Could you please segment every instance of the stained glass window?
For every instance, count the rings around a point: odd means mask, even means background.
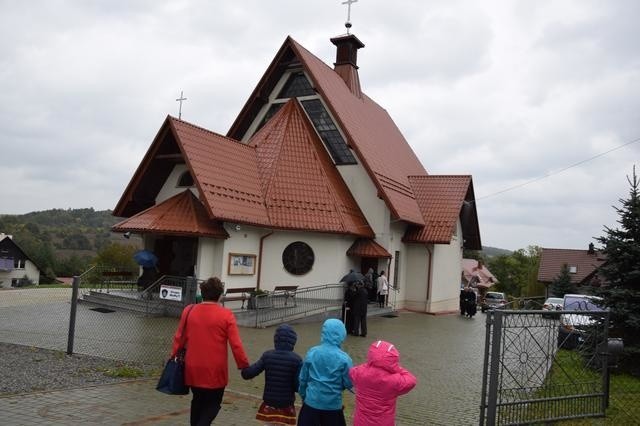
[[[316,94],[310,83],[302,71],[291,74],[278,95],[277,99],[288,99],[294,97],[308,96],[312,96]]]
[[[313,124],[328,150],[333,160],[337,165],[352,164],[357,164],[355,159],[350,150],[321,101],[318,99],[313,99],[302,101],[302,105],[309,116]]]

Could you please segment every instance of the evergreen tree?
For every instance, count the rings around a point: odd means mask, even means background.
[[[597,295],[604,298],[604,303],[609,309],[611,313],[612,335],[624,338],[625,354],[622,367],[640,376],[640,197],[639,188],[640,184],[634,166],[632,176],[627,178],[630,185],[629,198],[620,200],[621,208],[614,207],[619,216],[618,222],[621,227],[614,229],[605,226],[604,231],[605,235],[597,239],[603,246],[602,251],[606,258],[606,262],[597,270],[604,282],[602,286],[593,290]]]
[[[566,294],[575,293],[575,287],[571,280],[571,276],[569,272],[569,268],[567,264],[564,264],[561,269],[560,274],[552,281],[551,285],[551,289],[554,296],[558,297],[562,297]]]

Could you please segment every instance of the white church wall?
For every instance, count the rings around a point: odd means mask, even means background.
[[[187,166],[184,164],[178,164],[174,166],[174,167],[166,181],[165,181],[156,198],[156,204],[160,203],[173,196],[180,193],[184,192],[185,188],[177,186],[179,179],[184,172],[187,171]],[[195,186],[190,188],[193,193],[198,196],[199,192]]]
[[[398,289],[394,292],[390,291],[389,296],[389,302],[395,304],[398,309],[398,303],[405,298],[405,292],[407,272],[406,245],[401,241],[406,229],[406,225],[402,222],[396,222],[389,225],[388,239],[384,239],[384,233],[381,238],[375,240],[384,247],[393,256],[389,259],[379,259],[378,271],[384,270],[391,286]]]
[[[350,191],[364,215],[367,221],[376,234],[376,238],[381,245],[388,247],[390,235],[390,213],[384,201],[377,196],[378,191],[368,174],[360,162],[356,165],[340,166],[337,168]]]
[[[298,285],[305,287],[337,283],[340,278],[348,273],[350,269],[359,270],[359,262],[357,265],[347,256],[346,252],[355,239],[351,237],[331,234],[294,232],[288,231],[276,231],[264,240],[261,280],[261,289],[270,290],[277,285]],[[309,245],[314,253],[315,259],[312,269],[306,274],[299,276],[291,274],[285,270],[282,261],[282,253],[287,246],[296,241],[301,241]]]
[[[425,245],[421,244],[407,244],[406,254],[407,262],[405,285],[405,289],[403,301],[404,308],[416,311],[427,311],[427,291],[429,268],[429,253]]]
[[[458,223],[456,235],[454,235],[450,244],[438,244],[434,245],[433,277],[432,284],[432,296],[429,305],[429,311],[434,313],[454,311],[459,309],[460,282],[462,257],[462,245],[461,230]]]
[[[198,241],[198,245],[196,269],[196,275],[198,279],[205,280],[211,277],[221,277],[223,269],[222,260],[222,255],[224,247],[224,240],[220,239],[208,238],[201,237]]]
[[[260,237],[270,232],[264,229],[243,224],[225,223],[224,226],[231,238],[223,240],[222,249],[215,251],[218,261],[219,277],[225,284],[227,288],[248,287],[257,287],[257,282],[258,262]],[[253,274],[249,275],[241,275],[229,274],[229,264],[230,254],[243,255],[251,255],[255,256],[254,263]]]

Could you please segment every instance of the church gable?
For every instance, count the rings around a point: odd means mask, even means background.
[[[337,61],[335,71],[288,36],[281,48],[228,133],[230,137],[246,139],[270,117],[283,101],[278,99],[283,84],[287,95],[297,97],[311,120],[336,165],[362,164],[395,218],[419,225],[424,223],[407,177],[427,173],[386,111],[361,92],[355,64]],[[307,89],[298,93],[289,89],[291,78],[283,83],[283,77],[290,73],[293,68],[298,78],[305,77],[314,91],[312,96]],[[331,39],[341,52],[342,45],[349,44],[353,50],[363,46],[354,36]]]
[[[176,164],[184,164],[183,154],[177,142],[169,124],[170,117],[167,117],[157,134],[115,208],[113,214],[119,217],[130,217],[153,206],[162,187],[170,175]]]
[[[357,204],[350,193],[304,113],[299,103],[295,100],[289,100],[286,104],[250,141],[250,145],[256,148],[263,192],[271,224],[276,227],[347,233],[370,236],[373,234]]]

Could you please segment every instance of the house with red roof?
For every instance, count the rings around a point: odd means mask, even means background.
[[[337,50],[335,63],[331,67],[288,36],[225,135],[168,115],[114,210],[114,215],[126,218],[114,226],[113,231],[138,233],[143,236],[145,247],[158,255],[160,273],[204,279],[218,275],[228,288],[255,287],[266,290],[283,285],[312,286],[335,283],[351,269],[385,271],[396,291],[397,307],[433,313],[457,310],[463,248],[482,249],[472,179],[470,175],[429,175],[385,109],[367,96],[360,86],[357,51],[365,46],[356,36],[349,34],[331,39]]]
[[[550,296],[550,284],[559,277],[563,266],[567,265],[572,284],[576,286],[579,292],[585,292],[588,287],[602,285],[602,279],[597,272],[597,268],[601,266],[606,260],[604,254],[595,249],[593,243],[590,243],[587,250],[573,249],[542,248],[538,273],[538,281],[545,285],[547,296]]]

